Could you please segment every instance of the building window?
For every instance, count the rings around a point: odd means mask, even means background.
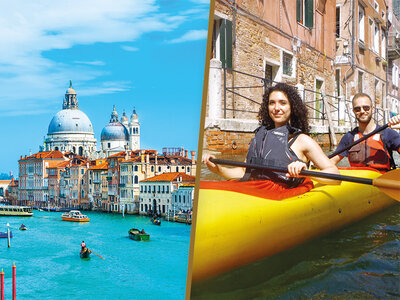
[[[107,143],[107,146],[110,150],[111,146],[111,143]]]
[[[158,169],[158,172],[161,172],[161,167],[159,165]]]
[[[340,17],[341,17],[340,13],[341,9],[340,11],[340,6],[336,6],[336,37],[340,37],[340,24],[341,26]]]
[[[179,172],[179,167],[177,165],[176,169],[176,172]]]
[[[293,58],[293,56],[285,52],[283,52],[282,62],[283,68],[283,74],[288,76],[292,76],[293,72],[292,62]]]
[[[313,0],[297,0],[297,22],[309,28],[313,28],[313,11],[314,13],[313,4]]]
[[[360,41],[364,42],[365,40],[365,12],[363,7],[359,6],[359,11],[358,28],[358,36]]]
[[[381,35],[381,57],[383,57],[386,61],[386,34],[384,30],[382,30]]]
[[[137,174],[134,178],[134,183],[137,184],[138,184],[138,178]]]
[[[151,172],[154,172],[154,166],[151,166]]]
[[[363,72],[359,71],[358,74],[358,92],[363,92]]]
[[[135,164],[134,171],[138,171],[138,166],[136,165]]]
[[[84,173],[84,169],[81,169],[81,175],[85,174]]]
[[[232,22],[226,19],[222,19],[215,16],[213,31],[212,52],[212,57],[217,59],[221,61],[223,68],[232,68]]]
[[[374,34],[374,44],[373,42],[374,47],[374,51],[379,54],[379,28],[378,24],[375,23]]]

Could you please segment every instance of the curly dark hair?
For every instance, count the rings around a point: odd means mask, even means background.
[[[271,129],[275,128],[275,125],[269,114],[268,109],[269,96],[272,92],[277,91],[283,92],[287,97],[289,101],[291,110],[290,120],[289,121],[290,125],[301,130],[304,133],[309,133],[309,127],[308,120],[307,109],[298,92],[296,88],[287,84],[283,83],[278,83],[275,85],[270,87],[266,90],[264,94],[262,103],[258,115],[258,119],[262,125],[267,127],[267,129]]]

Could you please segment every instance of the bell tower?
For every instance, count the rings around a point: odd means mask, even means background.
[[[129,145],[131,150],[139,150],[140,148],[140,123],[139,123],[135,108],[134,107],[129,124]]]

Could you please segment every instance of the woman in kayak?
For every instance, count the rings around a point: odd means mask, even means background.
[[[254,169],[247,169],[239,167],[229,168],[213,163],[209,160],[215,156],[207,154],[203,155],[202,161],[206,164],[209,170],[227,179],[256,180],[261,180],[268,179],[278,183],[282,183],[287,187],[297,187],[304,179],[299,177],[300,172],[305,169],[310,161],[320,170],[327,173],[339,174],[337,167],[329,160],[320,147],[311,137],[307,135],[309,131],[308,124],[307,109],[299,94],[295,88],[284,83],[279,83],[265,91],[258,117],[261,125],[256,131],[255,137],[251,141],[247,155],[246,161],[249,163],[263,165],[273,167],[288,167],[288,174],[275,172],[261,171]],[[318,178],[314,179],[320,182],[330,184],[340,184],[340,181]]]

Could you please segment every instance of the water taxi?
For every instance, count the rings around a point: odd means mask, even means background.
[[[61,217],[64,221],[77,222],[89,222],[90,220],[87,215],[85,215],[81,214],[81,212],[77,210],[71,210],[70,212],[64,213],[61,216]]]
[[[0,206],[0,216],[32,216],[33,214],[32,208],[28,206],[13,206],[8,205],[4,206]]]

